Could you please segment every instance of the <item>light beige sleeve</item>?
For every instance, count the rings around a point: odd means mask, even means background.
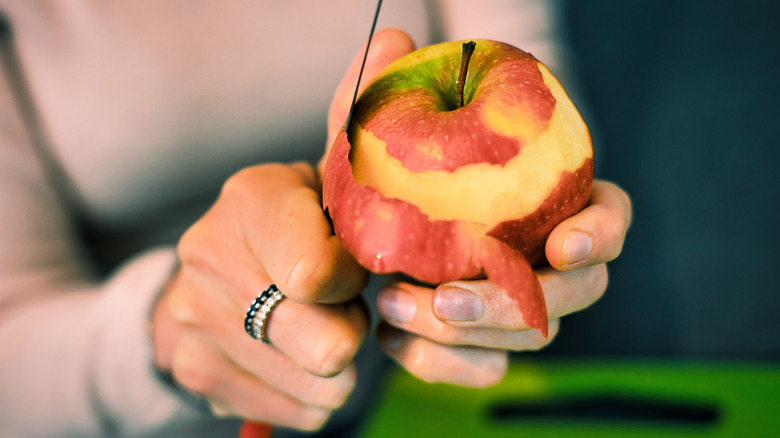
[[[129,262],[105,281],[92,275],[88,257],[79,245],[72,215],[49,178],[34,147],[35,136],[31,136],[19,107],[18,92],[7,34],[1,33],[3,53],[0,74],[0,407],[0,436],[106,436],[110,434],[143,434],[164,427],[196,420],[207,415],[177,396],[158,380],[151,364],[148,314],[154,299],[167,281],[176,262],[174,250],[169,248],[148,252]]]

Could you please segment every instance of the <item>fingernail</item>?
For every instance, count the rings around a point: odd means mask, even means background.
[[[454,321],[474,321],[480,319],[484,312],[484,305],[481,298],[468,291],[462,289],[449,287],[441,289],[437,292],[434,298],[433,305],[436,316],[440,319]]]
[[[580,231],[569,231],[564,242],[562,250],[563,259],[562,261],[564,265],[568,266],[583,262],[584,262],[591,252],[592,248],[592,241],[589,235]]]
[[[378,302],[377,307],[380,314],[387,319],[399,322],[408,322],[413,319],[416,309],[416,304],[413,297],[408,293],[396,288],[389,288],[380,292],[378,296]]]

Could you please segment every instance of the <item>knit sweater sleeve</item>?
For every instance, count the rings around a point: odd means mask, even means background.
[[[79,243],[71,215],[50,180],[35,150],[10,79],[8,65],[0,69],[0,243],[0,407],[0,436],[94,436],[143,434],[161,427],[194,420],[206,414],[179,397],[157,378],[152,365],[148,321],[149,308],[175,268],[176,258],[173,248],[161,248],[144,253],[128,262],[105,280],[93,275],[88,258]],[[8,56],[1,59],[7,65]]]

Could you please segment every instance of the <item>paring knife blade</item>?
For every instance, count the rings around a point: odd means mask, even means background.
[[[373,36],[382,4],[382,0],[378,0],[369,35],[359,74],[358,77],[349,112],[345,122],[345,129],[348,133],[352,115],[356,102],[358,96],[359,88],[365,65]]]

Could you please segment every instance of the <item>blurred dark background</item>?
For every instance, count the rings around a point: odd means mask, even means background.
[[[597,174],[624,187],[633,198],[634,221],[621,257],[610,265],[610,283],[606,295],[589,310],[564,318],[558,339],[541,354],[564,354],[768,360],[780,360],[780,288],[776,277],[779,267],[780,192],[777,175],[780,157],[780,1],[735,1],[643,0],[635,1],[569,0],[566,11],[569,41],[578,59],[583,94],[591,109],[586,121],[596,129],[598,148]]]

